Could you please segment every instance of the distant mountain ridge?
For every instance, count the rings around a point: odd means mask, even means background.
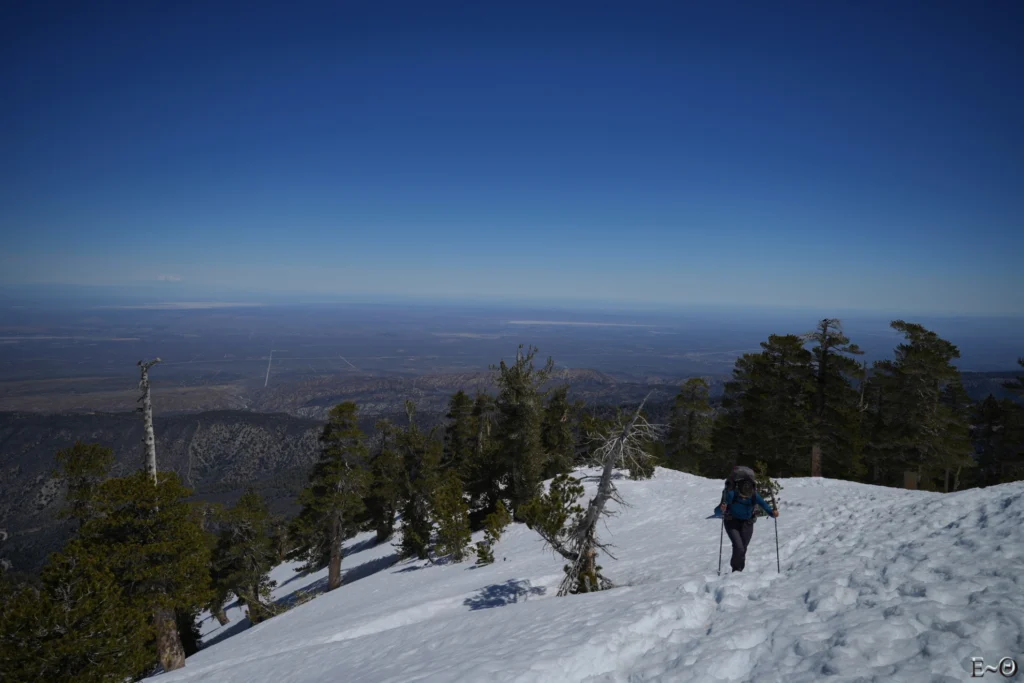
[[[318,438],[327,410],[341,401],[354,400],[360,405],[362,428],[370,435],[377,419],[404,420],[404,400],[416,401],[418,421],[426,430],[443,422],[449,396],[460,388],[469,392],[493,390],[489,373],[463,373],[402,378],[367,378],[341,385],[304,383],[256,398],[248,410],[218,410],[155,415],[159,467],[177,472],[201,499],[230,502],[249,484],[258,489],[278,512],[291,512],[294,498],[318,452]],[[67,534],[67,526],[55,518],[63,494],[52,475],[56,452],[80,440],[114,448],[116,459],[114,474],[122,474],[142,466],[142,420],[134,412],[0,412],[0,528],[10,535],[0,551],[18,569],[30,571],[40,566],[48,553],[59,548]],[[649,395],[648,412],[656,422],[665,420],[681,379],[654,375],[645,382],[624,381],[605,373],[584,369],[560,369],[554,374],[553,385],[569,381],[573,397],[595,407],[634,405]],[[963,383],[971,398],[982,401],[987,395],[1010,396],[1001,384],[1013,377],[1013,373],[962,373]],[[712,396],[720,395],[725,377],[711,376]]]

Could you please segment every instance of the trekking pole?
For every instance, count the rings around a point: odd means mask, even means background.
[[[779,551],[778,534],[778,528],[777,517],[774,517],[775,525],[776,546],[777,552],[777,569],[778,573],[781,573],[781,567]],[[774,496],[774,492],[771,493],[773,511],[774,510],[778,514],[778,509],[776,501]]]
[[[722,523],[720,533],[720,550],[719,554],[718,575],[721,576],[722,547],[723,548],[724,533],[725,515],[723,511],[722,519]]]

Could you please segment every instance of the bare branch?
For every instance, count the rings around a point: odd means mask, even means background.
[[[594,454],[603,467],[596,494],[574,528],[568,534],[567,543],[558,549],[571,563],[557,593],[561,596],[580,590],[599,590],[612,586],[610,582],[599,574],[596,567],[596,555],[598,550],[605,552],[614,559],[607,547],[596,538],[596,527],[600,518],[613,515],[613,511],[606,510],[606,504],[610,500],[621,505],[626,505],[615,487],[613,474],[616,467],[642,466],[650,462],[651,456],[644,448],[659,435],[659,427],[650,424],[641,414],[649,393],[629,420],[624,423],[618,432],[606,438]]]

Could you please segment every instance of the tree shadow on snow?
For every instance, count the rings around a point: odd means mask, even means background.
[[[389,555],[365,562],[343,572],[343,585],[356,581],[388,568],[395,564],[399,558],[397,552]]]
[[[376,547],[378,543],[375,536],[369,538],[345,548],[344,553],[347,557]]]
[[[398,561],[398,555],[395,553],[390,555],[365,562],[346,570],[342,564],[342,587],[388,568]],[[323,577],[304,588],[275,600],[275,605],[286,608],[294,606],[299,600],[301,594],[310,597],[318,596],[327,591],[328,577]]]
[[[524,602],[531,596],[545,595],[546,591],[545,587],[533,587],[528,580],[510,580],[500,584],[493,584],[485,587],[476,595],[465,600],[463,604],[469,607],[471,611],[498,607],[519,602],[521,598]]]
[[[247,629],[252,625],[248,617],[247,615],[210,633],[201,640],[201,649],[206,649],[220,642],[236,635]]]

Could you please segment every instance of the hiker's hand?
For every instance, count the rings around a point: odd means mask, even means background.
[[[725,512],[727,507],[728,506],[724,503],[720,505],[720,507],[721,511]]]
[[[774,509],[772,515],[774,518],[778,518],[779,517],[779,513],[778,509]]]

